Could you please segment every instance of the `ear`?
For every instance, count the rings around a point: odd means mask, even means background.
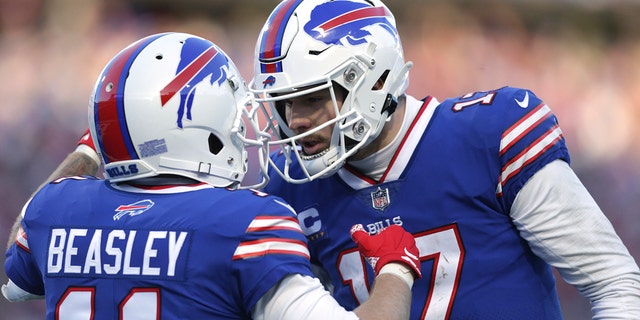
[[[384,79],[381,78],[377,80],[372,89],[373,90],[381,90],[384,85]]]
[[[383,87],[385,83],[390,71],[388,70],[386,70],[379,78],[376,82],[372,88],[372,90],[381,90]]]

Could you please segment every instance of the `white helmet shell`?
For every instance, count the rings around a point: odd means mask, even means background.
[[[124,181],[165,174],[181,175],[219,187],[237,186],[247,171],[248,160],[245,146],[251,145],[262,148],[267,142],[246,139],[245,117],[255,102],[239,72],[230,58],[212,42],[193,35],[182,33],[164,33],[150,36],[133,43],[115,56],[107,65],[96,82],[89,106],[89,118],[91,134],[105,170],[105,178],[113,182]],[[267,134],[257,134],[261,138]]]
[[[263,28],[256,45],[254,78],[249,88],[259,96],[258,100],[270,104],[271,122],[277,124],[272,133],[280,138],[271,143],[280,145],[289,160],[297,159],[302,165],[305,177],[293,177],[279,168],[273,168],[289,182],[300,183],[332,175],[343,165],[347,158],[378,137],[386,121],[395,109],[397,98],[404,93],[408,85],[408,71],[412,63],[404,61],[402,45],[396,28],[394,16],[382,2],[359,0],[288,0],[280,3],[271,14]],[[337,84],[348,92],[341,107],[335,106],[336,118],[330,122],[305,132],[303,137],[328,125],[334,125],[331,146],[319,155],[304,155],[295,143],[302,135],[296,136],[288,127],[283,115],[276,108],[276,102],[315,91],[329,89],[332,93]]]

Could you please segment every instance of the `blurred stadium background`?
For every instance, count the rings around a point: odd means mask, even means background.
[[[493,1],[387,0],[387,4],[395,13],[408,60],[414,61],[409,93],[419,98],[432,94],[439,99],[509,85],[532,89],[550,105],[558,117],[572,155],[572,166],[599,203],[636,259],[640,256],[640,31],[640,2],[619,0],[497,0]],[[95,80],[104,64],[123,47],[143,36],[162,31],[190,32],[212,40],[232,56],[245,78],[251,79],[254,44],[259,31],[270,12],[279,1],[273,0],[0,0],[0,174],[0,241],[7,239],[12,222],[31,193],[75,146],[76,140],[87,125],[86,114],[88,98]],[[559,280],[558,285],[565,319],[589,319],[591,314],[588,302],[572,287]],[[43,319],[45,305],[41,302],[10,304],[0,297],[0,319]],[[0,265],[0,283],[6,283],[4,268]]]

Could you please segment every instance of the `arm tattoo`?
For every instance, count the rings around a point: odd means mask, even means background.
[[[98,171],[99,167],[92,158],[80,152],[73,152],[64,159],[47,179],[44,183],[40,185],[32,195],[32,196],[45,185],[51,181],[58,178],[70,176],[95,175]],[[13,225],[8,242],[7,248],[13,244],[16,238],[22,219],[21,214],[18,214],[15,222]]]
[[[73,176],[91,175],[95,175],[98,169],[98,165],[88,156],[82,153],[78,152],[73,152],[63,161],[49,177],[46,182],[62,177]]]

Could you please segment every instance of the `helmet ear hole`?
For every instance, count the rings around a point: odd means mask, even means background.
[[[390,72],[390,70],[386,70],[379,78],[371,89],[373,91],[381,90],[383,87]]]
[[[223,146],[223,144],[221,140],[216,136],[212,133],[211,133],[208,139],[209,149],[209,150],[212,154],[216,155],[222,150]]]

